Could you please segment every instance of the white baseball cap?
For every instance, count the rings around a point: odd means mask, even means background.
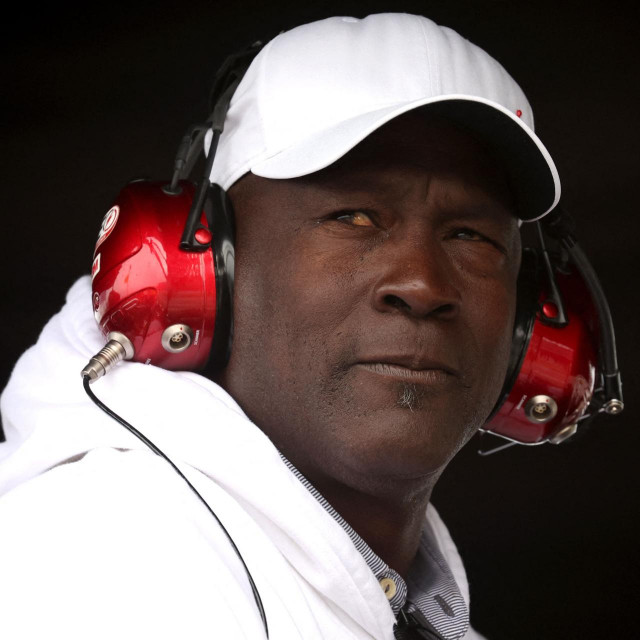
[[[560,199],[559,175],[550,154],[535,134],[531,107],[519,86],[496,60],[449,28],[439,26],[423,16],[389,13],[371,15],[365,18],[335,17],[303,25],[277,36],[256,56],[232,98],[212,169],[211,181],[227,189],[248,171],[265,178],[286,179],[314,173],[334,163],[374,131],[397,116],[418,108],[446,117],[484,142],[506,169],[522,221],[538,219],[550,211]]]

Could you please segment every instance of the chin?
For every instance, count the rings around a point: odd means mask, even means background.
[[[350,469],[350,473],[365,478],[381,478],[388,482],[418,482],[438,476],[460,449],[476,431],[477,427],[438,419],[432,414],[426,414],[416,411],[403,410],[398,416],[398,410],[394,410],[391,416],[376,415],[367,419],[366,438],[354,439],[343,453],[341,463]],[[363,433],[359,427],[358,432]]]
[[[479,390],[463,386],[454,378],[439,384],[388,383],[377,387],[374,392],[354,394],[348,411],[352,417],[341,422],[350,433],[349,454],[362,473],[379,474],[408,479],[439,475],[456,454],[480,428],[492,407],[492,394],[485,389]]]

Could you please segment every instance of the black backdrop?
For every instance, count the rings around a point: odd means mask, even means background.
[[[301,23],[336,14],[361,16],[387,10],[420,13],[453,28],[487,50],[513,74],[533,102],[538,132],[556,160],[563,182],[563,203],[579,219],[579,236],[604,284],[616,323],[627,408],[621,418],[603,418],[587,435],[561,447],[515,448],[488,458],[478,458],[474,441],[456,459],[438,486],[434,500],[460,547],[470,575],[473,623],[492,640],[631,638],[639,583],[636,457],[640,438],[636,429],[635,393],[638,388],[636,267],[638,163],[637,17],[610,2],[550,3],[491,0],[435,2],[302,2],[172,3],[160,1],[121,10],[115,4],[18,9],[18,17],[4,25],[3,45],[2,262],[2,387],[18,354],[34,342],[45,320],[60,307],[70,282],[88,271],[98,226],[114,195],[133,176],[168,177],[176,145],[187,125],[204,117],[209,81],[225,54],[261,36]]]

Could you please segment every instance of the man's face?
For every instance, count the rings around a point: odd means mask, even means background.
[[[438,473],[488,416],[502,387],[510,347],[520,253],[519,233],[505,178],[476,141],[444,122],[411,113],[378,130],[336,164],[311,176],[288,180],[269,180],[249,174],[230,189],[237,220],[236,258],[235,329],[231,360],[219,380],[280,450],[314,482],[336,481],[363,490],[385,482],[413,482]]]

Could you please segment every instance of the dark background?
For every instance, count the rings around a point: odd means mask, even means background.
[[[615,3],[470,1],[430,2],[305,2],[172,3],[160,1],[121,10],[117,5],[18,7],[18,17],[4,23],[2,38],[3,105],[2,230],[2,364],[0,386],[4,386],[16,357],[35,340],[43,324],[63,303],[66,290],[77,277],[89,271],[97,229],[113,197],[130,177],[169,177],[176,145],[188,125],[204,117],[210,79],[225,55],[264,35],[330,15],[357,15],[393,10],[420,13],[455,29],[496,57],[520,83],[534,107],[538,132],[556,160],[563,183],[563,203],[579,220],[579,237],[603,282],[615,319],[626,394],[626,412],[618,418],[603,417],[586,435],[559,447],[513,448],[485,459],[476,455],[476,440],[459,455],[439,485],[434,500],[464,555],[471,585],[473,624],[492,640],[635,638],[639,580],[636,457],[639,443],[635,397],[638,387],[637,340],[638,133],[638,17]]]

